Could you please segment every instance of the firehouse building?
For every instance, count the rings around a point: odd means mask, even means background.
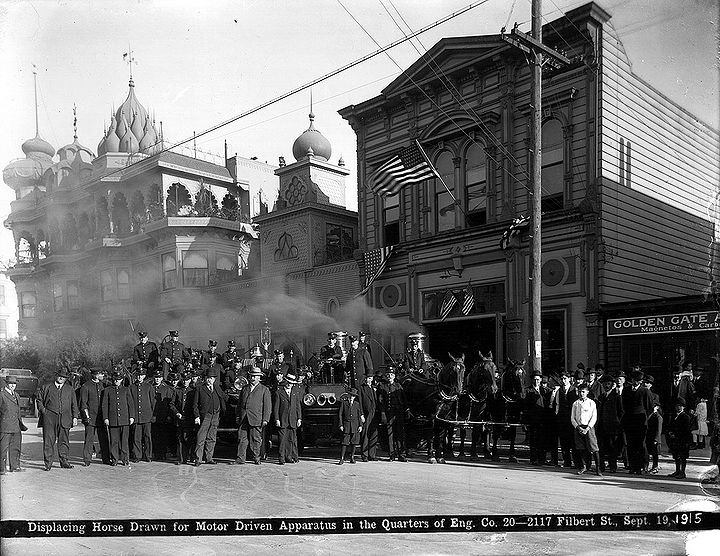
[[[546,25],[543,42],[566,53],[572,64],[558,69],[543,69],[542,182],[543,186],[542,283],[543,368],[553,372],[601,363],[614,371],[640,362],[665,384],[672,365],[684,360],[716,373],[716,315],[706,298],[718,265],[710,251],[717,212],[707,211],[718,191],[718,133],[634,75],[609,13],[591,2]],[[375,97],[339,111],[357,134],[359,227],[360,247],[368,251],[393,245],[387,266],[368,291],[367,303],[427,333],[429,355],[447,362],[447,353],[466,354],[466,365],[476,362],[478,350],[493,352],[496,361],[528,358],[529,247],[526,228],[501,245],[501,238],[515,217],[529,216],[532,171],[529,164],[531,72],[523,53],[497,35],[444,38]],[[437,178],[404,188],[392,197],[372,193],[373,176],[378,167],[417,139],[452,193]],[[383,340],[389,352],[403,352],[405,336],[387,334]],[[667,326],[638,324],[667,314]],[[697,313],[705,315],[702,327],[688,324]]]

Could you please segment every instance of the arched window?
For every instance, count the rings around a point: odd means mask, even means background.
[[[238,274],[237,262],[236,258],[230,255],[218,254],[216,264],[216,277],[217,283],[224,283],[232,281]]]
[[[100,277],[101,293],[101,301],[107,301],[113,299],[113,279],[112,274],[109,270],[101,271]]]
[[[542,208],[544,212],[562,209],[564,205],[564,140],[561,122],[555,119],[550,119],[542,126]]]
[[[191,202],[191,198],[189,193],[185,186],[180,183],[173,183],[167,192],[166,207],[166,212],[167,216],[187,215],[192,211]]]
[[[175,254],[164,254],[162,259],[163,290],[173,289],[177,287],[177,266]]]
[[[466,153],[465,166],[465,189],[467,213],[467,226],[477,226],[487,223],[487,163],[485,150],[482,145],[472,144],[468,149]]]
[[[391,196],[387,196],[383,198],[383,209],[384,243],[386,246],[398,244],[400,238],[399,205],[399,193]]]
[[[183,287],[195,287],[208,285],[208,264],[206,251],[185,251],[183,258]]]
[[[450,192],[455,193],[454,168],[451,152],[444,151],[437,159],[435,166],[442,180],[435,178],[435,183],[434,196],[436,220],[436,231],[440,232],[454,229],[455,225],[455,205]]]
[[[124,269],[120,269],[117,273],[117,284],[118,300],[130,300],[130,292],[129,275],[128,271]]]
[[[198,216],[214,216],[218,211],[217,201],[213,194],[207,189],[203,188],[197,193],[194,208]]]

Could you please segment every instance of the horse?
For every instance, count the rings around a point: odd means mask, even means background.
[[[528,385],[527,373],[524,368],[525,360],[519,361],[508,358],[508,363],[501,377],[500,396],[499,400],[503,401],[501,406],[499,402],[495,408],[495,415],[494,420],[517,424],[521,422],[523,406]],[[493,460],[497,460],[497,442],[503,430],[507,430],[507,434],[510,441],[509,457],[508,461],[516,463],[515,451],[516,427],[508,425],[493,427]]]
[[[428,371],[427,376],[411,372],[404,375],[401,379],[409,409],[412,415],[429,421],[430,425],[426,430],[427,450],[427,455],[429,463],[445,462],[445,458],[452,456],[452,443],[457,415],[457,401],[463,388],[465,370],[464,363],[464,355],[457,357],[448,354],[452,360],[444,366],[432,365]]]
[[[458,413],[460,420],[476,423],[480,421],[492,420],[491,409],[493,398],[497,393],[499,388],[495,376],[497,369],[491,352],[486,356],[479,352],[481,359],[467,375],[463,392],[458,402]],[[478,457],[478,444],[482,432],[487,430],[483,424],[472,424],[471,445],[470,455],[473,459]],[[463,427],[460,431],[460,458],[465,457],[465,443],[467,428]],[[483,440],[483,447],[485,455],[489,457],[490,452],[487,446],[487,436]]]

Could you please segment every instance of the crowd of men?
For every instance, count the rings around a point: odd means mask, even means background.
[[[299,462],[298,436],[302,433],[302,400],[309,382],[346,384],[347,390],[339,402],[338,419],[342,440],[339,464],[356,462],[356,450],[359,446],[361,461],[377,461],[380,431],[387,440],[388,460],[407,461],[406,422],[409,408],[402,385],[396,381],[396,367],[390,364],[382,374],[375,372],[366,333],[349,337],[349,352],[344,354],[334,333],[328,334],[328,344],[321,349],[316,375],[286,358],[282,351],[275,351],[272,361],[265,360],[260,352],[247,354],[230,340],[226,352],[218,353],[216,340],[209,340],[207,350],[194,354],[179,341],[178,331],[171,331],[159,348],[142,331],[133,352],[130,369],[114,368],[107,379],[102,368],[90,369],[90,378],[75,391],[68,383],[68,369],[59,369],[54,381],[40,386],[36,397],[43,432],[44,469],[50,471],[57,453],[61,468],[70,468],[69,431],[81,421],[84,425],[83,465],[88,466],[98,457],[103,463],[112,466],[173,458],[176,464],[216,464],[214,454],[221,417],[237,432],[237,453],[231,464],[260,463],[267,458],[268,438],[273,431],[278,436],[278,464]],[[577,469],[582,475],[595,463],[596,474],[617,472],[620,460],[631,474],[658,473],[658,452],[663,433],[676,461],[674,477],[683,478],[690,445],[696,403],[707,400],[713,389],[688,367],[676,369],[670,395],[663,404],[653,389],[654,378],[637,367],[627,376],[623,371],[608,373],[600,365],[586,369],[580,364],[574,373],[565,372],[554,378],[535,373],[529,378],[522,367],[491,377],[493,386],[489,404],[503,404],[514,395],[519,403],[511,421],[520,421],[525,428],[531,465],[551,465]],[[19,459],[23,425],[14,391],[15,379],[10,376],[0,396],[0,469],[4,474],[8,458],[11,471],[21,471]],[[408,337],[410,345],[399,365],[402,373],[428,373],[419,334]],[[507,427],[487,426],[483,449],[488,457],[498,460],[497,439]],[[509,461],[517,461],[512,441]],[[237,399],[234,409],[228,404],[229,396]],[[488,447],[490,433],[494,436],[492,453]],[[473,457],[478,453],[473,434]],[[473,381],[473,370],[465,378]]]

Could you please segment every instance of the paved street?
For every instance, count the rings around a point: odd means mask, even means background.
[[[197,468],[157,462],[134,464],[131,468],[94,465],[86,469],[78,465],[82,431],[79,427],[70,434],[75,469],[42,471],[42,441],[33,419],[29,422],[30,430],[24,435],[23,456],[26,473],[2,476],[2,519],[38,519],[227,518],[447,514],[451,513],[482,514],[644,512],[691,509],[718,510],[718,498],[708,497],[700,488],[698,477],[705,469],[706,454],[694,452],[687,480],[678,481],[660,476],[636,477],[621,473],[600,479],[592,475],[580,477],[561,469],[533,468],[523,463],[513,465],[486,460],[430,465],[419,459],[406,463],[375,462],[338,466],[335,449],[313,450],[298,464],[281,466],[268,462],[262,465],[229,466],[229,450],[220,465]],[[2,554],[218,554],[237,553],[268,554],[287,549],[295,553],[333,554],[420,553],[424,554],[593,553],[674,554],[685,553],[687,544],[705,543],[713,533],[547,532],[494,534],[471,533],[298,536],[110,538],[3,539]],[[663,473],[671,472],[669,461],[663,460]]]

